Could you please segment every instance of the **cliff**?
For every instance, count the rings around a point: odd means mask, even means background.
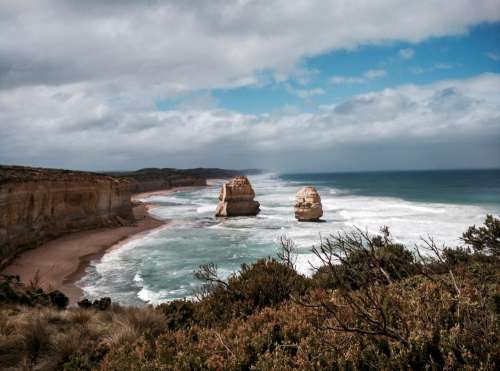
[[[259,170],[245,170],[241,171],[210,168],[185,169],[157,168],[150,168],[127,172],[113,172],[101,174],[66,170],[34,168],[17,166],[0,166],[0,269],[7,264],[14,256],[27,249],[67,233],[107,226],[123,225],[133,221],[132,207],[130,197],[132,193],[146,192],[183,186],[205,186],[207,178],[225,178],[244,173],[255,173]]]
[[[129,181],[99,174],[64,170],[33,168],[16,166],[0,166],[0,268],[20,252],[66,233],[93,228],[125,224],[133,220]]]
[[[147,192],[184,186],[206,186],[206,178],[190,174],[185,173],[181,170],[166,168],[162,169],[158,168],[148,168],[140,170],[127,172],[110,172],[105,174],[128,181],[130,193],[136,193]]]
[[[122,178],[129,180],[130,188],[131,193],[147,192],[184,186],[207,186],[206,180],[210,178],[231,178],[238,175],[247,174],[255,174],[260,173],[260,170],[251,169],[245,170],[229,170],[214,168],[172,169],[174,168],[146,168],[135,171],[117,172],[108,172],[104,174],[115,177]]]

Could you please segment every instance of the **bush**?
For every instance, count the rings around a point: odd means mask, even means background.
[[[113,304],[106,310],[75,308],[58,309],[51,305],[49,297],[34,286],[25,288],[14,277],[1,282],[4,304],[0,306],[0,363],[4,369],[67,370],[184,370],[267,370],[316,369],[351,370],[435,369],[496,370],[500,361],[500,293],[500,261],[485,249],[470,251],[465,248],[440,251],[431,239],[426,245],[435,256],[416,261],[407,249],[391,240],[385,228],[380,236],[371,236],[358,230],[351,234],[338,235],[322,243],[315,251],[326,263],[311,280],[299,275],[294,268],[291,244],[287,241],[281,261],[262,259],[251,265],[243,265],[240,273],[223,280],[219,279],[214,265],[204,265],[196,275],[205,281],[205,291],[197,302],[179,300],[156,307],[133,308]]]
[[[45,293],[43,289],[39,287],[36,282],[32,282],[30,285],[26,285],[21,282],[19,276],[10,276],[2,275],[0,278],[0,304],[19,304],[33,306],[43,306],[52,305],[60,309],[64,308],[68,305],[69,301],[68,297],[59,290],[55,290],[49,293]]]
[[[472,226],[462,235],[462,240],[468,245],[472,246],[475,252],[484,253],[499,258],[500,256],[500,219],[496,218],[491,215],[487,215],[484,225],[480,227]]]
[[[275,306],[289,299],[294,294],[299,295],[304,294],[309,285],[309,280],[298,273],[291,267],[269,258],[259,260],[251,265],[243,264],[239,273],[232,276],[226,282],[217,278],[215,265],[208,265],[200,267],[200,271],[196,273],[196,277],[205,281],[205,292],[203,298],[197,307],[197,317],[204,323],[211,323],[249,315],[265,307]]]
[[[340,288],[354,290],[376,283],[386,284],[409,276],[416,273],[417,269],[413,255],[405,246],[392,242],[388,228],[382,228],[382,235],[372,236],[358,229],[351,232],[340,233],[323,240],[319,246],[313,248],[313,253],[324,263],[314,272],[313,279],[316,286],[327,289],[336,289]]]
[[[184,328],[192,324],[194,320],[195,306],[193,302],[185,300],[176,300],[171,302],[159,305],[156,309],[161,312],[165,316],[168,329],[173,330]]]

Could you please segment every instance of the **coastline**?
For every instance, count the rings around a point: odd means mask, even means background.
[[[59,290],[69,297],[70,305],[74,305],[82,297],[83,291],[75,284],[85,273],[86,268],[92,260],[99,259],[110,250],[117,248],[125,242],[151,230],[167,225],[171,222],[159,220],[150,215],[148,211],[152,205],[146,202],[137,201],[138,199],[157,194],[164,194],[194,188],[192,187],[177,187],[169,189],[142,193],[132,195],[131,200],[136,221],[133,225],[88,230],[72,233],[55,239],[20,254],[7,266],[2,270],[1,274],[10,275],[19,275],[22,282],[29,284],[33,280],[39,279],[39,285],[45,290]]]

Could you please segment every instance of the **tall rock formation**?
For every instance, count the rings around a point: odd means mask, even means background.
[[[219,197],[219,202],[216,211],[216,216],[220,217],[243,216],[254,216],[258,214],[260,210],[260,203],[254,200],[255,194],[247,177],[243,176],[237,176],[229,182],[224,184],[221,189]]]
[[[131,203],[129,181],[98,174],[63,170],[32,168],[16,166],[0,166],[0,268],[17,254],[28,248],[34,247],[65,233],[100,227],[126,224],[134,220]]]
[[[294,206],[295,216],[297,220],[302,221],[319,221],[323,213],[321,201],[319,194],[315,188],[311,186],[308,186],[303,188],[297,192]]]

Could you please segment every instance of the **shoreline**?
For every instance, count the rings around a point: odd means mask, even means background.
[[[152,230],[166,226],[171,222],[154,218],[148,211],[153,205],[137,200],[153,195],[171,193],[196,187],[176,187],[169,189],[135,194],[131,196],[134,215],[136,219],[135,223],[127,226],[109,227],[81,231],[65,235],[45,243],[33,249],[24,251],[2,270],[0,274],[11,275],[19,275],[22,282],[27,284],[39,278],[39,285],[45,290],[60,290],[68,297],[71,305],[76,305],[77,301],[83,297],[83,291],[75,284],[85,273],[86,269],[92,260],[99,259],[108,252],[128,241]]]

